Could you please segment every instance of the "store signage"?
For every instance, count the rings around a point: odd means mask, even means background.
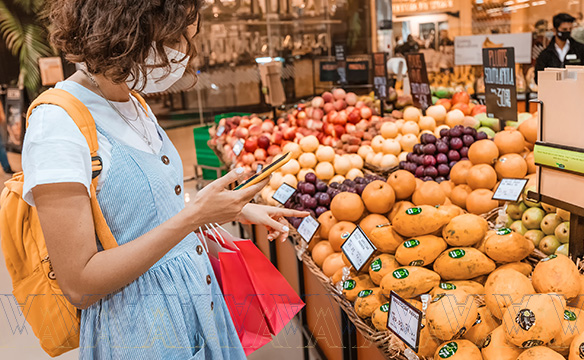
[[[338,82],[341,84],[347,84],[346,53],[346,49],[344,45],[335,45],[334,49],[335,51],[335,57],[337,64]]]
[[[387,60],[388,54],[385,52],[378,52],[373,54],[373,64],[374,84],[375,94],[378,99],[385,100],[388,98],[387,80],[388,79],[387,68]]]
[[[437,11],[443,11],[453,9],[454,5],[454,0],[419,0],[415,1],[407,0],[393,0],[392,5],[392,10],[394,14],[403,15],[401,14],[412,13],[426,12]]]
[[[320,226],[319,222],[311,216],[308,216],[303,219],[297,230],[302,239],[308,243],[310,243]]]
[[[278,202],[283,205],[293,196],[296,191],[296,189],[286,183],[282,183],[282,184],[274,193],[272,197],[272,198]]]
[[[483,50],[483,65],[485,89],[485,94],[487,110],[487,116],[494,118],[499,118],[501,122],[501,128],[505,128],[505,121],[517,121],[517,98],[515,68],[514,48],[488,48]]]
[[[432,103],[432,99],[424,54],[420,53],[411,53],[406,55],[406,59],[408,70],[408,76],[411,88],[411,93],[413,98],[414,106],[426,110]]]
[[[461,36],[455,37],[454,41],[455,65],[459,66],[464,65],[483,65],[481,49],[486,48],[497,48],[510,47],[514,48],[516,63],[525,64],[530,64],[532,60],[532,33],[516,33],[514,34],[493,34],[483,35]]]
[[[6,145],[7,149],[16,152],[21,152],[24,136],[24,131],[26,127],[25,113],[26,109],[24,104],[25,98],[24,91],[17,88],[8,88],[6,94],[6,99],[4,112],[6,117],[6,123],[8,134]]]
[[[535,164],[539,166],[543,166],[563,171],[582,175],[584,172],[584,150],[566,146],[546,143],[536,142],[534,149]]]
[[[45,58],[39,58],[39,65],[41,80],[43,86],[53,86],[59,82],[64,80],[64,74],[62,60],[60,57],[47,57]]]
[[[347,79],[350,84],[369,84],[369,61],[365,60],[363,61],[348,61],[346,66],[347,72]]]
[[[494,194],[492,198],[493,200],[508,201],[517,202],[521,196],[526,185],[527,185],[528,179],[512,179],[506,178],[502,179]],[[500,159],[504,161],[504,158]]]
[[[393,291],[390,292],[389,303],[387,328],[392,332],[415,352],[418,352],[423,314],[421,311],[402,298]]]
[[[347,233],[342,235],[342,237],[346,237],[346,241],[342,244],[341,249],[355,270],[359,272],[366,264],[377,249],[364,233],[360,226],[357,226],[351,234]]]
[[[236,156],[239,156],[243,150],[244,144],[243,140],[239,139],[235,144],[233,148],[233,152],[234,152]]]
[[[339,75],[337,70],[338,66],[337,61],[321,61],[319,65],[320,71],[320,82],[337,82],[339,79]]]

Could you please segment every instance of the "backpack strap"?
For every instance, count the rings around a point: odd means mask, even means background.
[[[56,105],[64,109],[76,124],[85,138],[89,147],[92,163],[92,181],[90,187],[92,214],[96,233],[99,240],[105,250],[119,246],[107,224],[97,200],[96,191],[98,177],[103,168],[102,160],[97,153],[99,147],[97,139],[97,132],[95,122],[91,114],[85,105],[74,96],[65,90],[52,88],[44,92],[33,101],[27,112],[27,128],[28,126],[28,120],[34,109],[38,106],[44,104]]]

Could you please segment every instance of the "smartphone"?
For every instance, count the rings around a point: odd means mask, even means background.
[[[239,185],[233,190],[243,189],[258,183],[265,179],[288,162],[292,157],[292,153],[288,152],[277,160],[273,162],[269,165],[264,168],[261,172],[254,175],[250,178],[246,180]]]

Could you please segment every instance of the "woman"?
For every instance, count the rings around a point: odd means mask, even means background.
[[[166,90],[181,76],[195,52],[192,42],[199,25],[199,3],[195,0],[58,0],[50,2],[50,15],[53,26],[52,41],[73,62],[84,63],[85,69],[55,86],[71,93],[86,105],[95,119],[103,168],[99,178],[97,197],[108,224],[120,246],[104,252],[96,243],[88,192],[91,179],[91,160],[85,138],[64,110],[53,105],[41,105],[31,115],[23,153],[23,165],[25,177],[24,199],[36,206],[54,271],[62,289],[81,310],[80,359],[242,359],[244,353],[208,259],[193,231],[206,224],[238,221],[261,224],[271,229],[269,239],[285,238],[288,230],[281,216],[307,216],[299,212],[249,204],[249,200],[265,185],[266,181],[244,190],[230,191],[225,188],[243,174],[241,169],[235,170],[200,191],[190,206],[185,207],[182,191],[182,167],[179,155],[149,109],[144,110],[130,91],[133,87],[146,93]]]

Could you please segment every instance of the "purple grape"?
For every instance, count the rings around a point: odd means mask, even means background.
[[[351,188],[355,186],[356,184],[353,180],[347,179],[346,179],[343,181],[343,185],[345,185]]]
[[[349,188],[350,187],[344,184],[342,184],[339,189],[342,192],[344,192],[348,191]]]
[[[454,150],[460,150],[463,146],[464,145],[463,141],[459,138],[452,138],[450,141],[450,148]]]
[[[319,192],[326,192],[328,188],[327,184],[323,181],[319,180],[316,183],[316,190]]]
[[[424,156],[422,155],[415,155],[417,156],[416,159],[416,163],[419,165],[423,165],[424,160]]]
[[[408,162],[404,161],[400,161],[398,165],[399,169],[401,170],[405,169],[405,164]]]
[[[459,153],[455,150],[450,150],[448,153],[448,157],[450,161],[459,161],[461,157]]]
[[[468,135],[472,135],[470,136],[476,137],[477,133],[477,130],[471,127],[465,127],[463,130],[463,134]]]
[[[465,134],[465,135],[462,136],[462,140],[465,146],[469,147],[471,145],[475,142],[474,136]]]
[[[423,166],[419,166],[416,168],[415,175],[416,177],[421,178],[424,176],[424,168]]]
[[[298,228],[302,222],[302,219],[297,217],[291,218],[292,221],[291,224],[294,228]]]
[[[306,183],[305,181],[299,181],[297,184],[297,189],[301,191],[302,193],[302,189]]]
[[[304,206],[300,204],[295,204],[294,207],[294,209],[300,211],[304,211],[306,210]]]
[[[436,168],[433,166],[429,166],[424,169],[424,176],[429,176],[433,178],[437,176],[438,176],[438,172]]]
[[[363,177],[356,177],[354,180],[355,183],[358,184],[364,184],[365,182],[365,178]]]
[[[485,132],[481,131],[479,132],[477,132],[476,139],[477,140],[481,140],[488,139],[488,135]]]
[[[439,164],[437,168],[438,174],[441,176],[446,176],[448,175],[450,171],[450,167],[448,165],[444,164]]]
[[[305,177],[305,181],[312,184],[316,184],[317,178],[315,173],[310,172],[308,173],[307,173]]]
[[[448,158],[446,154],[442,153],[438,153],[436,156],[436,160],[437,164],[447,164],[448,162]]]
[[[451,162],[447,165],[451,168],[459,161],[450,161]]]
[[[427,167],[428,166],[434,166],[436,163],[436,159],[434,156],[430,155],[425,155],[423,158],[423,165]]]
[[[412,152],[409,152],[406,157],[406,160],[409,162],[415,162],[415,158],[416,154]]]
[[[428,133],[425,133],[421,135],[421,140],[423,144],[435,144],[435,143],[437,139],[435,138],[437,137],[432,134]]]
[[[309,209],[307,210],[313,218],[317,218],[315,211],[313,209]]]
[[[425,176],[422,180],[425,182],[430,181],[434,181],[434,178],[433,178],[429,176]]]
[[[415,144],[413,148],[413,152],[418,155],[422,155],[423,153],[423,145],[421,144]]]
[[[440,183],[447,180],[446,179],[446,178],[442,176],[437,176],[439,177],[436,177],[434,181],[438,182],[436,183]]]
[[[444,128],[442,129],[441,129],[439,134],[441,138],[442,137],[446,137],[449,136],[449,129]]]
[[[377,176],[374,174],[366,174],[365,177],[365,179],[373,179]]]
[[[424,154],[429,155],[433,155],[435,154],[437,149],[435,145],[431,143],[423,146],[423,150]]]
[[[331,197],[326,193],[319,193],[321,194],[319,198],[317,199],[318,205],[327,207],[330,205]]]
[[[336,189],[340,189],[340,184],[337,182],[333,182],[328,185],[331,188]]]
[[[315,211],[316,216],[319,217],[325,212],[329,210],[326,207],[322,206],[318,206]]]
[[[311,195],[307,194],[302,194],[301,196],[301,200],[300,204],[301,204],[306,208],[308,208],[311,207],[306,204],[314,198]]]
[[[333,189],[329,195],[331,199],[331,200],[339,194],[340,194],[340,191],[337,189]]]
[[[356,195],[357,191],[355,188],[354,188],[348,188],[345,192],[355,193]]]
[[[296,192],[294,196],[294,199],[295,203],[300,204],[302,204],[302,193],[298,192]]]
[[[415,174],[417,168],[417,164],[416,163],[408,162],[406,165],[405,170],[409,171],[410,173]]]
[[[362,195],[362,194],[364,190],[367,185],[368,184],[357,184],[355,188],[357,192],[358,195]]]
[[[439,140],[436,144],[437,151],[440,153],[447,153],[449,150],[449,144],[441,140]]]
[[[304,189],[303,193],[306,194],[313,195],[316,193],[316,189],[314,184],[310,183],[305,183],[304,185]]]
[[[459,151],[462,158],[467,158],[468,156],[469,147],[465,147],[467,146],[464,147],[459,150],[461,151]]]
[[[451,138],[450,136],[447,136],[443,137],[439,140],[441,140],[446,144],[448,144]]]
[[[316,208],[318,204],[316,199],[311,197],[310,198],[305,200],[305,205],[307,208],[314,209]]]
[[[455,138],[462,136],[462,130],[458,125],[451,129],[450,130],[450,137]]]
[[[293,208],[294,204],[293,197],[289,198],[291,199],[288,199],[284,205],[286,209],[287,208],[289,209]]]
[[[469,158],[467,157],[462,157],[460,161],[469,160]]]

